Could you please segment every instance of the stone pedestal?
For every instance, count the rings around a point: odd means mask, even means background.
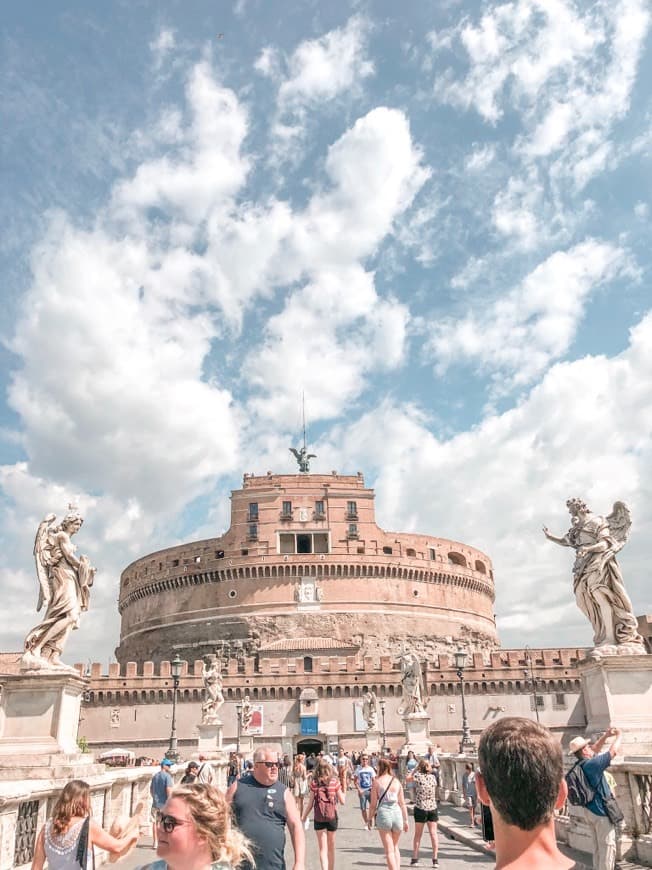
[[[253,736],[249,734],[241,734],[239,741],[239,750],[241,755],[246,759],[252,759],[254,747]]]
[[[401,750],[401,755],[406,755],[410,749],[417,755],[422,755],[426,753],[430,744],[429,729],[429,713],[425,712],[411,713],[403,716],[403,720],[405,729],[406,741]]]
[[[623,729],[622,754],[639,756],[652,754],[652,655],[618,655],[596,659],[588,658],[578,663],[577,668],[581,676],[587,719],[586,736],[605,731],[611,724]]]
[[[375,752],[380,754],[382,749],[381,740],[381,734],[376,730],[368,730],[366,733],[366,739],[365,750],[369,753]]]
[[[82,694],[88,682],[77,673],[61,670],[5,675],[0,676],[1,693],[0,702],[0,780],[22,778],[26,779],[64,777],[102,772],[105,765],[95,765],[92,758],[79,752],[77,738]]]
[[[208,758],[222,751],[223,739],[223,724],[220,722],[209,723],[203,723],[198,726],[199,737],[198,738],[198,752]]]

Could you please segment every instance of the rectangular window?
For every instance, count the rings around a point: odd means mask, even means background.
[[[537,709],[541,710],[545,708],[545,703],[544,696],[538,694],[530,697],[530,702],[531,710],[535,710],[535,703]]]
[[[328,535],[326,534],[315,533],[313,536],[313,548],[315,553],[320,554],[324,554],[329,552],[328,547]]]
[[[567,705],[565,693],[555,693],[554,698],[554,709],[566,709]]]
[[[315,514],[318,516],[323,516],[325,513],[325,503],[322,499],[315,502]]]
[[[436,553],[435,548],[429,548],[429,557],[431,560],[435,560],[436,558]]]
[[[357,538],[358,534],[358,527],[356,523],[349,523],[348,528],[347,536],[350,538]]]
[[[292,501],[282,501],[282,512],[283,516],[292,516]]]
[[[279,552],[282,554],[295,554],[295,538],[294,534],[279,534]]]
[[[253,503],[249,503],[248,517],[250,521],[257,521],[259,516],[258,509],[258,503]]]
[[[298,534],[296,537],[296,552],[300,554],[307,554],[312,553],[312,535],[308,534]]]
[[[258,536],[257,533],[257,524],[253,523],[255,524],[250,524],[248,527],[248,535],[249,539],[254,540],[256,540]]]
[[[354,501],[347,501],[347,516],[357,516],[357,503]]]

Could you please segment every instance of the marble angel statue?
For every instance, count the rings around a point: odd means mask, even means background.
[[[565,535],[558,537],[551,534],[546,526],[542,527],[546,538],[560,545],[573,548],[576,552],[573,568],[573,588],[578,606],[593,626],[595,648],[602,652],[645,653],[643,642],[637,630],[637,623],[629,597],[625,589],[621,572],[615,556],[628,540],[631,521],[629,509],[622,501],[615,501],[611,514],[605,517],[594,514],[583,500],[571,497],[566,503],[571,517],[571,527]]]
[[[241,730],[242,734],[248,734],[249,728],[252,722],[253,714],[252,706],[250,701],[250,697],[247,693],[243,699],[241,714]]]
[[[402,692],[402,701],[398,711],[400,715],[425,712],[425,693],[420,661],[415,653],[405,652],[400,657]]]
[[[219,723],[218,712],[225,701],[222,688],[223,682],[218,656],[214,654],[203,655],[202,676],[205,692],[205,699],[201,705],[202,724],[214,724]]]
[[[378,727],[378,719],[377,698],[374,692],[369,691],[363,694],[362,712],[362,716],[365,721],[367,730],[370,731],[376,731]]]
[[[21,669],[56,668],[66,668],[59,660],[71,630],[79,628],[80,613],[88,610],[91,588],[96,570],[85,556],[77,556],[71,538],[81,527],[83,520],[76,508],[71,506],[59,525],[54,514],[49,514],[39,525],[35,539],[34,552],[39,588],[37,612],[45,606],[45,613],[40,623],[31,630],[25,639],[25,651],[21,661]]]

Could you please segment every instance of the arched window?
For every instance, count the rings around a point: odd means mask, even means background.
[[[486,568],[485,564],[481,561],[476,559],[475,564],[475,570],[480,573],[485,574],[486,574]]]
[[[457,552],[452,551],[448,553],[448,563],[463,567],[467,567],[467,562],[465,557],[461,554]]]

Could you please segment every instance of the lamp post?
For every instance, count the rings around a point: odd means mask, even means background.
[[[526,645],[525,648],[525,662],[528,666],[529,670],[525,668],[523,672],[527,682],[528,678],[529,679],[532,696],[533,705],[537,723],[540,723],[539,711],[537,702],[536,681],[533,671],[533,665],[530,647]]]
[[[176,718],[176,712],[178,689],[183,663],[178,652],[171,663],[171,674],[173,681],[173,699],[172,720],[169,747],[166,753],[166,757],[174,761],[178,760],[177,743]]]
[[[458,649],[454,654],[454,660],[457,671],[457,676],[460,680],[461,688],[462,714],[462,737],[460,743],[460,754],[464,754],[467,751],[475,751],[475,745],[470,732],[466,713],[464,683],[464,668],[468,653],[462,649]]]
[[[379,701],[381,713],[382,731],[383,755],[387,755],[388,748],[386,744],[385,712],[386,702],[384,698]]]
[[[237,740],[236,749],[238,756],[240,755],[241,735],[242,713],[242,703],[236,703],[237,731]]]

